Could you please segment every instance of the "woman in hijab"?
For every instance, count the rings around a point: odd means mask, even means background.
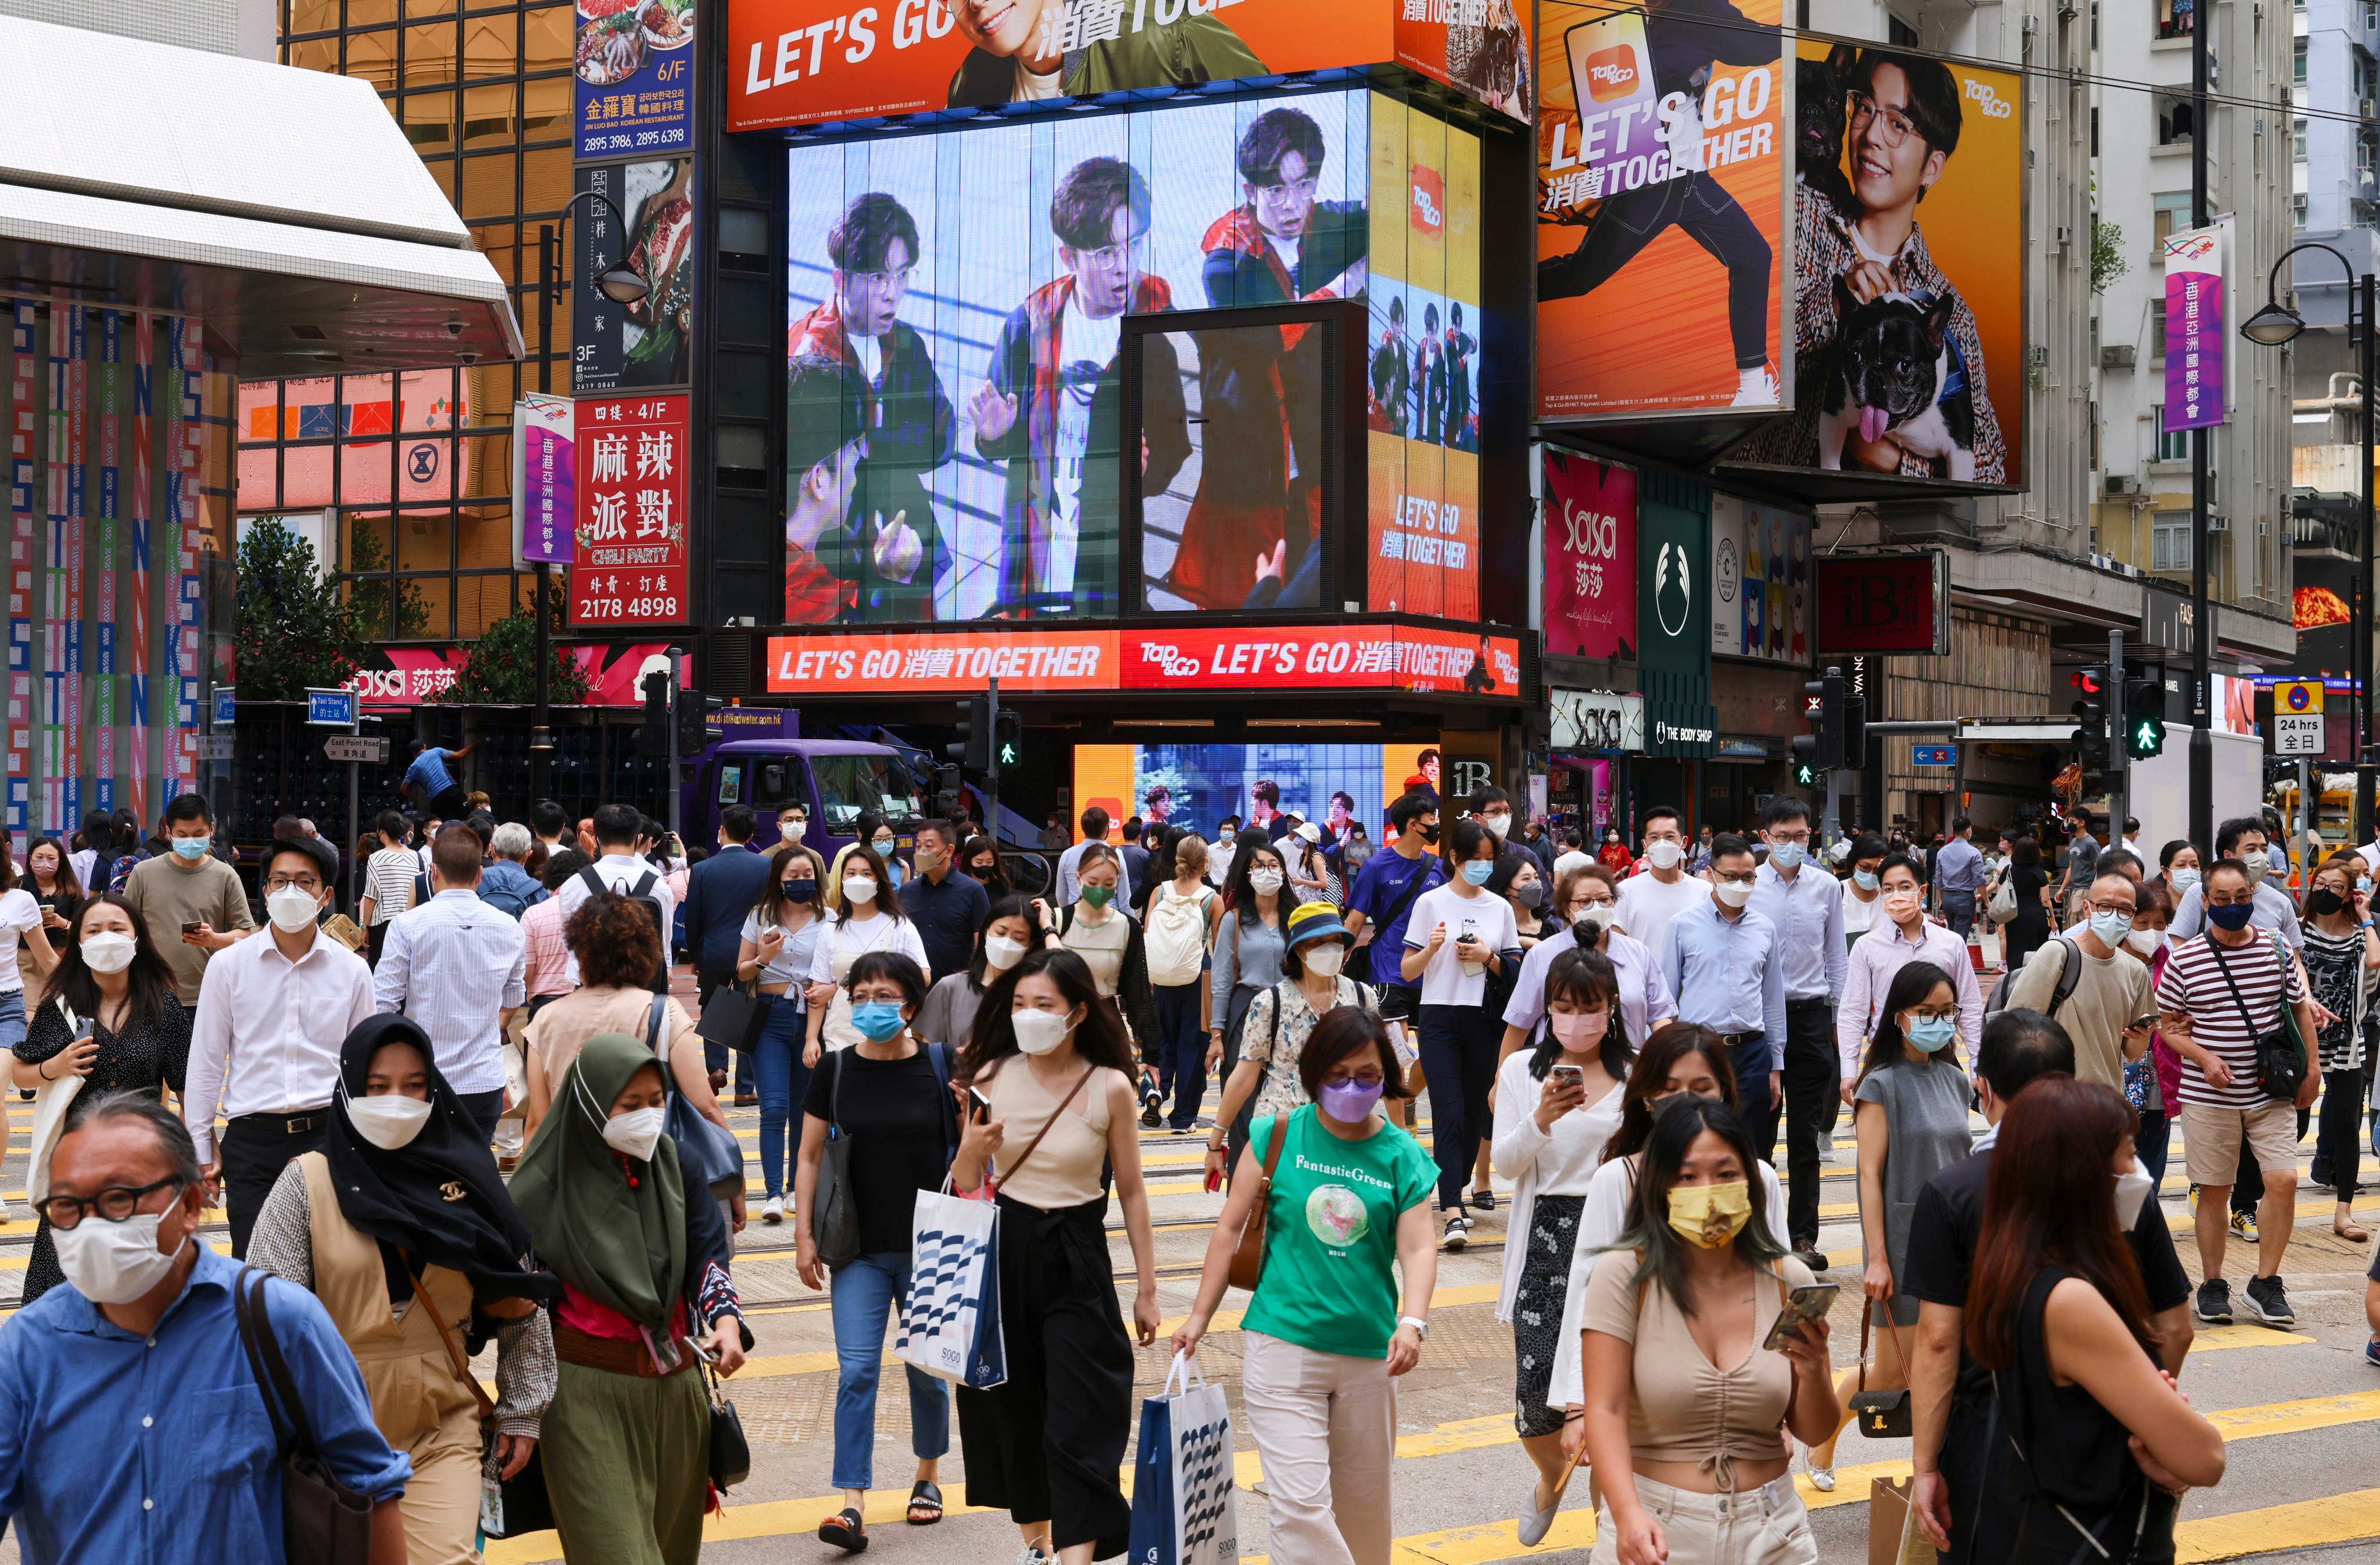
[[[708,1492],[710,1417],[693,1337],[726,1375],[740,1367],[749,1339],[727,1269],[732,1243],[717,1205],[703,1187],[682,1179],[674,1145],[661,1131],[665,1097],[654,1054],[638,1039],[610,1032],[588,1039],[555,1088],[553,1110],[538,1127],[510,1188],[540,1256],[565,1285],[553,1325],[559,1383],[543,1424],[543,1469],[564,1554],[577,1565],[695,1565]]]
[[[435,1065],[431,1042],[418,1023],[391,1013],[370,1017],[346,1037],[323,1146],[289,1163],[261,1209],[248,1251],[249,1263],[318,1295],[358,1361],[381,1434],[413,1464],[401,1506],[411,1565],[475,1565],[483,1463],[482,1418],[491,1421],[495,1442],[483,1465],[503,1477],[519,1473],[533,1453],[556,1380],[552,1333],[542,1304],[557,1293],[554,1279],[533,1269],[530,1231],[506,1193],[487,1144]],[[468,1362],[491,1336],[497,1341],[497,1401],[488,1405]]]

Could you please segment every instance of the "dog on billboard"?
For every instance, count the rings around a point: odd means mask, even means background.
[[[1959,302],[1955,295],[1892,292],[1861,303],[1840,277],[1836,283],[1839,322],[1836,356],[1828,378],[1819,424],[1819,467],[1838,470],[1852,431],[1872,447],[1888,437],[1904,452],[1947,466],[1947,476],[1957,481],[1974,481],[1975,415],[1962,360],[1950,329]]]
[[[1798,59],[1796,180],[1826,196],[1844,216],[1858,216],[1858,207],[1841,164],[1848,107],[1849,79],[1857,60],[1857,50],[1850,44],[1835,44],[1823,59]]]

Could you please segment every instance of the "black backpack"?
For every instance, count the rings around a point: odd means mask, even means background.
[[[659,940],[662,955],[658,970],[646,987],[655,993],[666,993],[670,988],[669,942],[667,926],[660,900],[651,894],[659,878],[649,869],[632,888],[618,893],[639,904],[652,922]],[[605,884],[591,866],[580,871],[580,877],[592,893],[613,895],[613,888]]]
[[[2060,971],[2055,982],[2047,1013],[2052,1019],[2078,988],[2081,970],[2081,953],[2075,940],[2063,934],[2054,936],[2031,954],[2034,957],[2051,942],[2059,943],[2066,948]],[[1985,1013],[1989,1014],[2006,1009],[2014,984],[2024,964],[2021,963],[2004,973],[1985,1007]]]

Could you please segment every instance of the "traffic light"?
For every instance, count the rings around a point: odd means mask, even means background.
[[[989,771],[992,764],[992,726],[990,697],[978,695],[968,698],[958,704],[963,714],[957,725],[957,739],[944,747],[950,760],[978,772]]]
[[[997,767],[1002,769],[1021,765],[1024,726],[1021,713],[1014,709],[1002,707],[995,710],[993,725],[994,749]]]
[[[1793,781],[1796,787],[1815,792],[1821,785],[1821,775],[1815,762],[1816,738],[1811,734],[1793,737]]]
[[[680,758],[690,758],[701,751],[710,742],[710,714],[724,706],[723,700],[696,691],[681,689],[677,694],[676,722],[678,726],[677,748]]]
[[[1844,698],[1841,745],[1843,767],[1852,769],[1864,768],[1866,763],[1866,698],[1863,695],[1847,693]]]
[[[2078,722],[2071,736],[2079,750],[2081,763],[2086,772],[2104,769],[2108,760],[2107,695],[2110,674],[2106,664],[2092,664],[2078,670],[2070,680],[2079,698],[2070,706]]]
[[[2127,660],[2123,698],[2126,732],[2124,740],[2128,755],[2136,758],[2161,755],[2165,741],[2167,696],[2164,665],[2158,661]]]
[[[963,805],[961,767],[952,764],[941,764],[934,769],[933,813],[938,819],[953,819],[959,815]]]
[[[1794,746],[1797,761],[1805,756],[1815,771],[1823,772],[1840,769],[1845,764],[1845,739],[1847,684],[1838,669],[1830,668],[1823,678],[1805,683],[1805,718],[1810,722],[1812,745],[1805,750],[1798,739]]]
[[[670,695],[671,676],[666,670],[657,669],[642,676],[640,686],[643,698],[642,721],[638,735],[638,751],[646,757],[665,758],[669,750],[671,710]]]

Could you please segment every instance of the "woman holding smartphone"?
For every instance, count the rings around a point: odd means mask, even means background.
[[[1488,1007],[1489,977],[1521,963],[1518,931],[1510,902],[1487,891],[1501,842],[1476,819],[1464,819],[1445,836],[1451,880],[1421,894],[1410,915],[1402,965],[1402,982],[1419,985],[1419,1062],[1433,1086],[1434,1154],[1441,1173],[1439,1196],[1445,1218],[1443,1243],[1451,1253],[1464,1248],[1472,1225],[1464,1211],[1465,1189],[1481,1141],[1491,1126],[1488,1098],[1497,1068],[1501,1016]]]
[[[1499,1072],[1493,1150],[1496,1168],[1515,1184],[1496,1318],[1513,1327],[1516,1361],[1516,1432],[1538,1473],[1520,1525],[1520,1541],[1534,1547],[1550,1525],[1563,1459],[1560,1442],[1565,1415],[1547,1402],[1581,1211],[1609,1136],[1617,1129],[1631,1049],[1620,1018],[1618,978],[1608,957],[1573,950],[1555,958],[1546,979],[1547,1036],[1533,1052],[1510,1056]]]

